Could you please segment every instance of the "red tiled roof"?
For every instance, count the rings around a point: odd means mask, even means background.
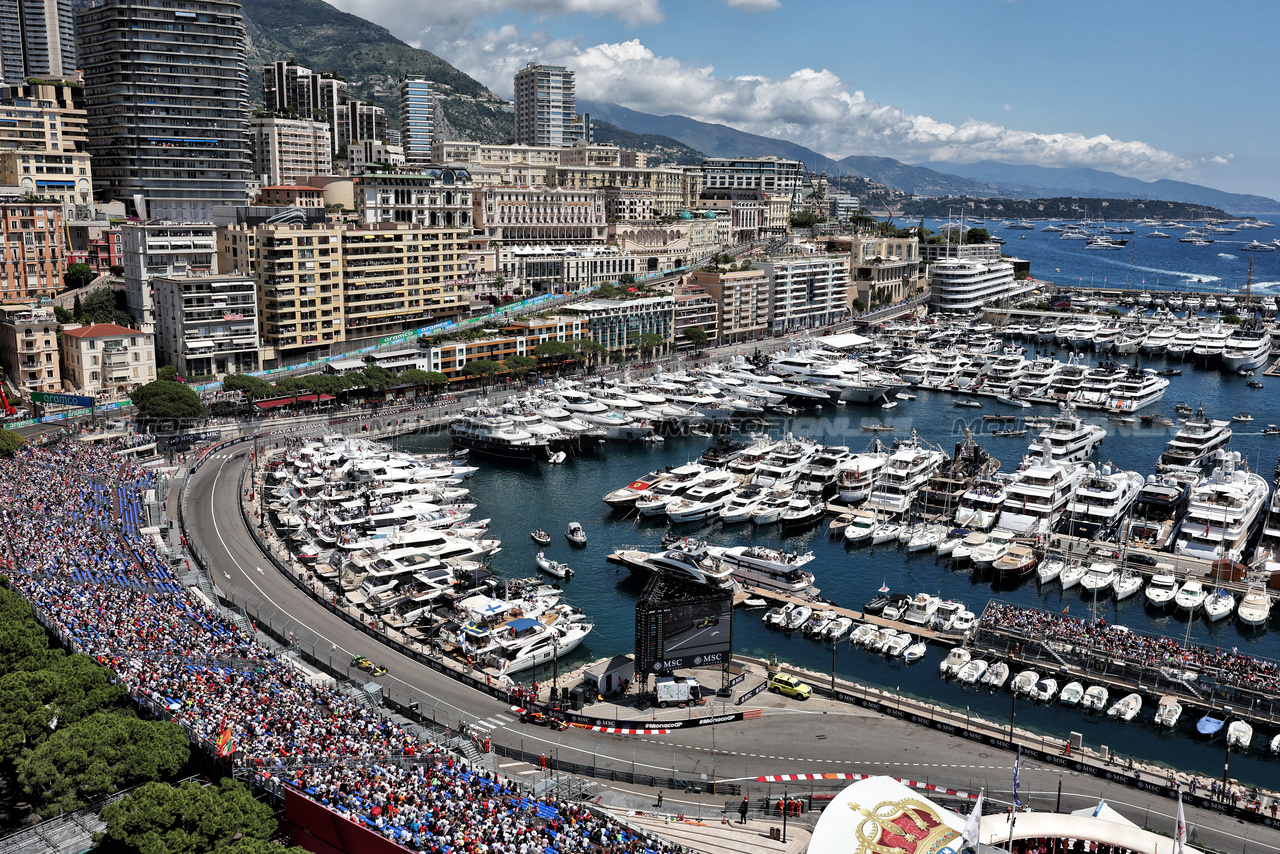
[[[133,336],[141,334],[138,330],[132,329],[109,323],[100,323],[73,329],[62,329],[63,334],[76,338],[96,338],[126,336]]]

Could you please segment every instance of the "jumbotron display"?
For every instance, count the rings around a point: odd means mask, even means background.
[[[732,656],[732,632],[733,598],[729,591],[710,588],[667,573],[656,573],[649,581],[637,604],[636,615],[636,669],[639,674],[665,675],[683,669],[706,667],[724,667]]]

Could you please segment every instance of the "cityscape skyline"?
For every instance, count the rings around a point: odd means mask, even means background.
[[[1266,79],[1278,64],[1263,40],[1277,7],[1247,2],[1230,18],[1209,16],[1185,3],[1120,8],[1087,2],[1069,17],[1039,4],[989,0],[976,4],[913,3],[905,7],[850,6],[827,2],[788,4],[779,0],[730,0],[701,4],[672,4],[654,0],[544,0],[530,5],[506,2],[411,4],[393,0],[335,0],[336,7],[382,24],[410,44],[433,51],[509,99],[515,71],[530,61],[577,69],[579,101],[603,101],[658,115],[674,113],[796,142],[836,158],[857,154],[888,156],[946,171],[947,164],[988,160],[1039,165],[1098,168],[1146,180],[1166,178],[1202,183],[1224,190],[1280,197],[1280,167],[1268,151],[1278,119],[1254,108],[1247,76]]]

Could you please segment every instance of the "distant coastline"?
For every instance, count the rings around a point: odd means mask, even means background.
[[[945,217],[951,215],[1002,221],[1011,219],[1056,220],[1103,219],[1118,221],[1130,221],[1144,219],[1193,220],[1228,220],[1244,218],[1210,206],[1172,201],[1070,197],[1031,199],[985,198],[958,196],[942,198],[913,197],[900,202],[894,207],[902,212],[897,215],[902,221],[920,217]]]

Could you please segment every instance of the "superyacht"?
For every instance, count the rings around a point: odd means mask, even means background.
[[[1052,532],[1064,514],[1081,475],[1080,467],[1053,458],[1050,442],[1045,440],[1039,458],[1031,457],[1026,459],[1015,480],[1010,485],[996,526],[1019,535],[1045,535]]]
[[[1209,560],[1240,561],[1249,538],[1260,524],[1269,493],[1269,486],[1263,476],[1239,468],[1241,456],[1238,452],[1220,451],[1216,455],[1220,463],[1209,477],[1192,490],[1188,512],[1177,538],[1176,550],[1178,554]]]

